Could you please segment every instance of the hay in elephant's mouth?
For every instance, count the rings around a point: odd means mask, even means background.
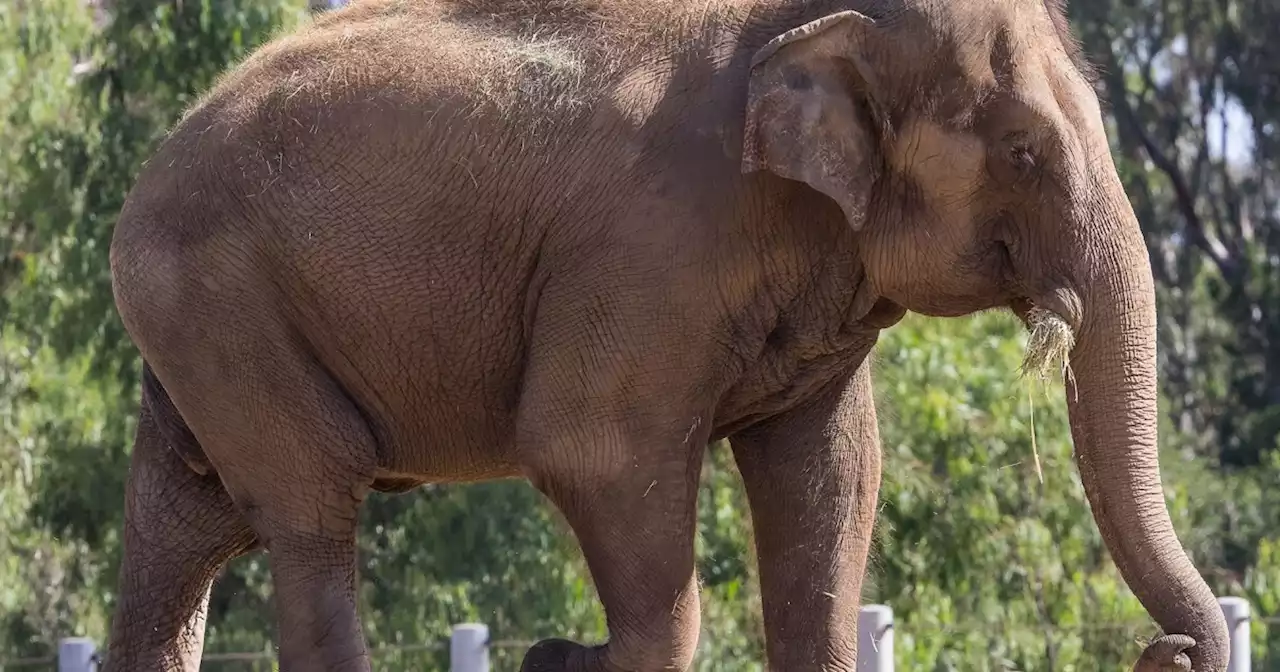
[[[1069,370],[1068,356],[1074,345],[1074,334],[1070,325],[1062,317],[1047,309],[1033,306],[1025,314],[1023,319],[1030,332],[1029,338],[1021,369],[1023,375],[1030,375],[1043,379],[1056,365],[1065,376]]]
[[[1034,305],[1020,315],[1030,332],[1027,347],[1021,367],[1023,377],[1029,374],[1042,381],[1056,364],[1065,378],[1071,376],[1069,354],[1074,345],[1074,334],[1070,325],[1059,315],[1049,310]],[[1044,480],[1037,447],[1033,396],[1028,388],[1032,454],[1037,477],[1042,487]]]

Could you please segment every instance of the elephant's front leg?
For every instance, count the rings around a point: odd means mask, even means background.
[[[880,446],[867,362],[852,376],[808,404],[730,438],[750,503],[758,555],[769,665],[770,670],[854,670],[857,653],[857,625],[861,585],[873,527],[880,476]]]
[[[627,438],[628,431],[605,421],[599,429],[567,441],[573,460],[541,468],[535,482],[563,513],[578,539],[606,614],[609,638],[605,645],[590,647],[559,639],[542,641],[527,653],[521,669],[525,672],[680,672],[690,668],[699,633],[699,599],[694,556],[698,470],[706,433],[675,428],[669,436],[660,432]],[[679,431],[686,431],[702,442],[682,446]]]
[[[609,640],[600,646],[586,646],[562,639],[542,640],[525,655],[522,672],[681,672],[690,668],[698,641],[700,613],[694,551],[699,473],[710,430],[713,396],[699,373],[708,369],[699,347],[672,347],[671,324],[682,319],[670,314],[670,306],[645,302],[666,294],[609,287],[619,277],[638,287],[656,286],[663,280],[645,277],[643,269],[619,271],[615,264],[600,263],[604,276],[585,276],[563,284],[551,283],[544,289],[530,346],[518,412],[517,451],[525,475],[563,514],[579,542],[605,612]],[[596,293],[583,293],[589,287],[604,287]]]

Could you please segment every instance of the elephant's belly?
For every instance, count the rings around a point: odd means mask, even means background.
[[[511,459],[512,431],[515,416],[514,381],[509,385],[500,377],[474,369],[469,380],[446,364],[424,361],[403,369],[386,368],[387,374],[368,381],[343,381],[350,395],[362,409],[376,438],[379,468],[378,479],[393,484],[401,481],[428,482],[471,481],[512,476],[519,473]]]
[[[388,479],[418,479],[424,481],[478,480],[511,475],[512,435],[525,347],[526,283],[537,260],[536,250],[528,249],[495,217],[398,219],[375,220],[361,231],[372,242],[353,248],[335,232],[332,242],[320,241],[308,254],[329,264],[291,264],[297,275],[296,284],[308,290],[293,313],[306,316],[302,328],[329,370],[367,418],[378,446],[378,463]]]
[[[361,303],[346,297],[328,302],[324,310],[345,313],[310,331],[324,365],[360,409],[376,440],[381,479],[432,482],[481,480],[512,475],[515,469],[510,458],[523,355],[519,313],[523,303],[512,300],[509,305],[490,305],[503,319],[474,315],[472,307],[451,307],[444,297],[410,292]]]

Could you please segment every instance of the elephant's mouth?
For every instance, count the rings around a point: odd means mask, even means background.
[[[1014,255],[1008,244],[997,240],[993,249],[998,258],[1004,285],[1012,290],[1013,298],[1008,300],[1007,306],[1023,323],[1030,330],[1034,332],[1036,325],[1042,322],[1046,311],[1066,324],[1072,333],[1077,333],[1081,327],[1082,315],[1080,295],[1067,287],[1068,283],[1059,279],[1028,277],[1027,268],[1015,263]]]
[[[1052,368],[1060,367],[1065,371],[1068,365],[1068,357],[1075,344],[1077,329],[1071,318],[1079,314],[1069,309],[1067,304],[1054,305],[1050,302],[1041,303],[1027,297],[1017,297],[1010,302],[1009,306],[1030,332],[1026,351],[1021,368],[1024,374],[1042,377],[1050,373]]]
[[[1036,316],[1041,315],[1046,311],[1054,315],[1065,323],[1074,334],[1081,329],[1082,315],[1081,303],[1077,293],[1068,289],[1054,289],[1034,297],[1023,295],[1016,296],[1008,302],[1008,307],[1029,329],[1033,329]]]
[[[1008,307],[1023,323],[1029,330],[1031,327],[1029,316],[1031,311],[1037,307],[1034,301],[1028,297],[1020,296],[1011,300]]]

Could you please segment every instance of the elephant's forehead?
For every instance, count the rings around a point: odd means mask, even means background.
[[[949,33],[958,44],[966,42],[975,43],[990,42],[991,33],[1009,28],[1015,30],[1032,41],[1042,40],[1053,36],[1054,29],[1050,19],[1049,10],[1043,0],[968,0],[964,2],[936,2],[931,0],[919,4],[921,11],[931,19],[930,23],[940,32]]]
[[[979,90],[1008,85],[1027,68],[1037,69],[1041,61],[1054,51],[1062,51],[1048,10],[1041,0],[973,0],[969,2],[931,3],[929,22],[941,48],[946,52],[944,58],[952,63],[960,76],[974,89]]]

